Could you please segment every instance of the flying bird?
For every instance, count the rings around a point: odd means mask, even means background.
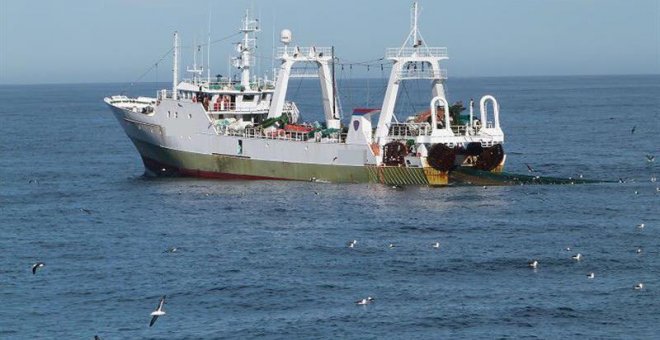
[[[156,310],[151,313],[152,318],[150,322],[149,327],[152,327],[158,318],[158,317],[166,314],[164,310],[163,309],[165,301],[166,296],[164,295],[161,299],[158,305]]]
[[[369,297],[362,299],[356,301],[355,303],[358,305],[366,305],[371,303],[375,301],[375,299],[374,298],[369,296]]]
[[[38,262],[34,264],[33,263],[32,270],[33,275],[36,274],[37,270],[45,266],[45,263],[43,262]]]

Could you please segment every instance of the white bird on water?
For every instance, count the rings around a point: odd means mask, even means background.
[[[158,317],[166,314],[166,313],[163,309],[165,301],[166,296],[164,295],[161,299],[156,310],[151,313],[152,318],[150,322],[149,327],[152,327],[158,318]]]
[[[358,241],[356,240],[352,240],[347,243],[347,245],[349,248],[353,248],[357,245]]]
[[[436,249],[439,249],[440,247],[440,243],[438,242],[436,242],[432,244],[432,247]]]
[[[576,253],[578,254],[572,256],[572,259],[576,261],[580,261],[582,257],[583,256],[579,253]]]
[[[645,224],[643,223],[639,224],[637,226],[638,229],[643,229],[645,228]]]
[[[591,272],[587,274],[587,276],[589,279],[593,279],[595,277],[595,273],[593,272]]]
[[[644,284],[640,282],[641,283],[638,283],[634,286],[633,287],[634,290],[642,290],[644,288]]]
[[[636,249],[636,252],[637,254],[641,254],[643,250],[641,249],[643,248],[639,247]]]
[[[33,275],[36,274],[37,270],[45,266],[45,263],[43,262],[38,262],[34,264],[33,263],[32,270]]]
[[[366,305],[371,303],[375,301],[375,299],[373,297],[369,296],[369,297],[362,299],[356,301],[355,303],[358,305]]]
[[[528,265],[530,268],[537,269],[538,265],[538,261],[537,260],[533,260],[528,263]]]

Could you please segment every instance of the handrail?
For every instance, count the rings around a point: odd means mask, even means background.
[[[276,53],[276,58],[281,58],[285,56],[304,57],[321,57],[325,56],[330,57],[332,56],[332,47],[302,47],[296,46],[292,47],[288,46],[286,47],[278,47]]]
[[[411,69],[402,69],[397,75],[398,80],[415,79],[447,79],[447,70],[445,69],[436,70],[430,69],[425,69],[423,70],[419,68],[416,69],[415,68]]]
[[[395,58],[408,57],[423,57],[444,58],[448,58],[447,47],[404,47],[402,48],[387,48],[385,54],[386,58],[391,59]]]

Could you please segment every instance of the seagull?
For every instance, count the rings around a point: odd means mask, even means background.
[[[357,242],[357,240],[351,240],[353,241],[349,241],[347,244],[348,247],[350,248],[354,248],[356,246]]]
[[[395,244],[391,243],[389,244],[389,248],[395,248],[396,247]]]
[[[572,260],[573,259],[577,261],[580,261],[582,257],[583,256],[579,253],[576,253],[578,254],[572,256]]]
[[[375,299],[369,296],[369,297],[362,299],[356,301],[355,303],[358,305],[366,305],[371,303],[375,301]]]
[[[625,180],[624,179],[620,177],[619,179],[619,183],[625,183]]]
[[[525,163],[526,167],[527,167],[529,172],[532,173],[530,172],[535,172],[535,171],[529,164]]]
[[[642,253],[642,249],[643,248],[639,247],[636,249],[636,252],[637,254],[641,254]]]
[[[634,286],[633,287],[634,290],[642,290],[644,288],[644,284],[640,282],[641,283],[638,283]]]
[[[149,327],[152,327],[158,318],[158,317],[166,314],[164,310],[163,309],[165,301],[165,294],[161,299],[156,310],[151,313],[152,318],[150,322]]]
[[[319,193],[315,191],[314,192],[315,195],[319,195]]]
[[[631,130],[631,135],[635,133],[636,127],[637,126],[633,126]]]
[[[639,224],[637,226],[638,229],[643,229],[645,228],[645,224],[643,223]]]
[[[35,184],[39,184],[38,180],[36,179],[31,179],[27,182],[30,184],[35,183]]]
[[[653,155],[648,154],[647,156],[646,154],[646,158],[647,162],[649,162],[650,163],[655,161],[655,156]]]
[[[528,263],[528,265],[530,268],[537,269],[538,265],[538,261],[537,260],[533,260]]]
[[[653,175],[650,180],[653,184],[654,183],[657,181],[657,177],[654,175]]]
[[[570,251],[572,249],[570,247],[566,247],[565,249],[566,251]]]
[[[165,253],[174,253],[178,251],[180,249],[176,247],[171,247],[162,252]]]
[[[634,193],[636,195],[640,194],[639,193],[639,191],[635,190]]]
[[[440,243],[438,242],[436,242],[432,244],[432,247],[436,249],[439,249],[440,247]]]
[[[32,270],[33,275],[36,274],[37,270],[40,268],[45,266],[45,263],[43,262],[38,262],[34,264],[33,263]]]
[[[593,272],[591,272],[587,274],[587,276],[589,279],[593,279],[595,277],[595,273]]]

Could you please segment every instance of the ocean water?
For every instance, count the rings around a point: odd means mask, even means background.
[[[650,177],[660,175],[659,161],[647,162],[646,154],[660,156],[660,76],[607,76],[599,77],[554,77],[449,79],[448,92],[453,102],[492,93],[500,100],[502,125],[506,134],[507,172],[527,173],[527,163],[541,175],[613,180],[624,179],[626,183],[491,187],[406,188],[398,191],[381,185],[347,185],[268,181],[254,182],[145,177],[139,156],[101,99],[122,90],[123,84],[0,86],[0,339],[127,339],[310,338],[657,338],[660,331],[660,195]],[[345,113],[353,106],[378,106],[382,97],[383,81],[339,79]],[[315,83],[292,83],[289,89],[308,119],[321,119]],[[429,98],[415,97],[418,83],[403,90],[401,111],[422,109]],[[167,295],[166,314],[149,329],[150,315],[162,295]],[[139,84],[128,89],[131,94],[151,95],[168,84]],[[369,295],[377,299],[373,304],[358,307],[354,302]],[[40,260],[47,264],[33,276],[30,266]],[[526,267],[531,258],[540,260],[537,271]],[[359,240],[355,249],[346,247],[347,240]],[[579,263],[570,258],[579,251],[584,257]],[[637,282],[644,282],[644,290],[632,290]],[[170,247],[179,247],[176,253],[163,252]],[[430,247],[440,241],[440,250]]]

